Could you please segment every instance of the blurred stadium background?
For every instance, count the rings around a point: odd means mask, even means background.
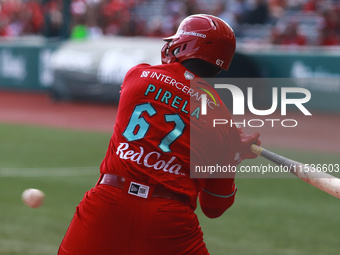
[[[270,144],[270,148],[288,157],[307,163],[339,164],[340,149],[337,128],[340,124],[340,0],[330,0],[129,0],[0,0],[0,105],[10,93],[17,93],[28,98],[32,95],[45,96],[45,106],[51,108],[51,116],[42,112],[43,104],[34,104],[36,97],[26,107],[46,119],[55,117],[55,127],[42,127],[26,123],[23,119],[26,112],[20,114],[9,109],[21,100],[0,107],[0,116],[8,116],[0,121],[0,255],[38,255],[55,254],[72,216],[75,208],[85,192],[95,184],[98,176],[98,167],[105,153],[112,130],[95,130],[92,117],[94,113],[86,106],[79,105],[79,100],[101,107],[103,123],[114,122],[115,108],[119,100],[119,87],[127,70],[134,65],[143,62],[159,64],[163,37],[174,34],[180,21],[190,14],[205,13],[216,15],[228,22],[233,28],[237,37],[237,52],[229,71],[221,73],[220,77],[239,78],[282,78],[315,80],[296,84],[311,90],[312,98],[308,105],[313,114],[312,118],[322,117],[318,122],[302,121],[300,128],[288,131],[283,128],[260,130],[264,142]],[[339,254],[340,205],[338,200],[301,181],[288,177],[279,179],[258,178],[254,179],[241,178],[236,181],[239,189],[235,205],[219,219],[209,221],[197,210],[211,255],[240,254],[278,254],[282,255]],[[40,209],[32,209],[24,206],[20,199],[21,191],[30,187],[42,189],[46,194],[45,204]],[[80,121],[87,118],[89,125],[82,130],[61,128],[69,119],[53,115],[53,109],[65,107],[65,101],[74,105],[72,118]],[[265,105],[269,103],[268,86],[259,86],[255,92]],[[243,164],[268,164],[264,159],[257,159]],[[286,146],[294,141],[297,146],[293,149]],[[280,146],[279,138],[286,141],[285,146]]]
[[[83,99],[97,101],[117,102],[119,98],[119,87],[127,70],[132,66],[141,62],[160,64],[159,52],[163,45],[162,38],[174,34],[179,23],[188,15],[198,13],[206,13],[218,16],[228,22],[233,28],[237,37],[237,52],[229,71],[220,73],[220,77],[317,78],[339,78],[340,72],[338,67],[340,52],[340,0],[231,0],[227,1],[217,0],[188,0],[184,1],[172,0],[54,0],[0,0],[0,87],[49,92],[54,99]],[[340,106],[332,104],[328,106],[331,98],[339,97],[340,85],[337,81],[328,86],[311,84],[304,84],[306,88],[310,89],[313,95],[312,107],[316,109],[338,110]],[[256,95],[262,95],[260,90]]]

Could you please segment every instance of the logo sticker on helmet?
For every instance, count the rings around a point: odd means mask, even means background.
[[[180,35],[184,34],[182,35],[192,35],[198,37],[205,38],[207,37],[206,34],[199,33],[192,31],[185,32],[184,30],[180,30],[179,33]]]

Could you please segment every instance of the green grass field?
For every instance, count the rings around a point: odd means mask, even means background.
[[[98,168],[105,154],[111,134],[62,130],[47,128],[0,124],[0,255],[55,255],[76,207],[85,192],[94,185],[98,177]],[[235,204],[222,217],[212,220],[203,216],[199,208],[197,210],[208,248],[212,255],[243,255],[256,254],[305,255],[315,254],[326,255],[340,254],[340,201],[296,178],[255,178],[251,179],[241,178],[236,180],[238,188]],[[272,149],[279,153],[300,161],[311,163],[340,163],[339,155],[334,155],[277,149]],[[21,202],[21,192],[30,186],[45,191],[46,198],[43,206],[37,209],[28,208]],[[261,164],[268,163],[263,158],[242,163]]]

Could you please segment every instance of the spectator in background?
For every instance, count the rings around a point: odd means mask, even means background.
[[[86,24],[87,20],[87,15],[88,7],[86,3],[84,1],[80,0],[75,0],[77,1],[72,1],[71,6],[71,14],[73,18],[72,20],[71,31],[71,39],[76,40],[83,40],[88,38],[88,32]]]
[[[133,10],[136,4],[132,1],[114,0],[103,0],[99,10],[100,16],[97,18],[103,19],[102,23],[101,23],[104,34],[109,35],[113,35],[134,36],[139,35],[140,30],[140,26],[138,26],[138,22],[133,16]]]
[[[25,35],[26,34],[41,34],[42,30],[43,30],[44,20],[42,8],[42,4],[41,4],[40,0],[28,0],[25,4],[24,8],[26,9],[23,11],[27,13],[27,19],[26,26],[24,30]]]
[[[245,23],[252,24],[264,24],[268,22],[269,20],[269,15],[268,4],[267,0],[254,0],[253,4],[248,6],[250,7],[249,8],[246,13]]]
[[[321,11],[322,20],[320,26],[323,29],[328,30],[332,30],[340,32],[340,10],[332,7],[331,7]]]
[[[2,33],[7,36],[16,36],[22,34],[23,28],[24,26],[22,18],[20,16],[21,11],[23,3],[19,0],[14,0],[10,1],[3,1],[1,4],[0,15],[2,22]]]
[[[161,37],[164,35],[162,27],[163,21],[162,23],[163,18],[160,16],[153,16],[149,21],[146,35],[150,37]]]
[[[7,22],[7,18],[4,18],[0,16],[0,36],[7,36],[7,29],[6,31],[7,24],[8,20]]]
[[[305,4],[304,4],[302,8],[304,12],[313,12],[317,11],[317,5],[319,0],[307,0]]]
[[[235,35],[238,36],[238,24],[237,19],[235,14],[231,11],[227,2],[220,2],[220,3],[215,6],[215,7],[212,11],[212,15],[218,16],[220,18],[224,21],[228,23],[234,30]]]
[[[165,16],[163,22],[163,32],[165,36],[167,36],[175,34],[180,23],[187,15],[187,6],[185,2],[184,1],[174,0],[167,0],[165,6],[164,11],[165,9]],[[190,11],[194,11],[192,8]]]
[[[123,7],[124,9],[123,4],[120,3],[120,1],[110,0],[103,0],[102,5],[101,3],[100,11],[102,19],[101,25],[103,29],[104,34],[117,35],[119,32],[119,25],[120,27],[119,18],[119,12]]]
[[[277,28],[275,28],[272,32],[272,43],[274,44],[296,46],[301,46],[306,45],[306,38],[298,32],[298,23],[294,22],[290,22],[289,25],[288,23],[281,34]]]
[[[202,9],[201,7],[197,0],[186,0],[185,2],[187,11],[187,15],[191,15],[200,13],[204,13],[203,7]]]
[[[0,21],[1,22],[0,26],[1,34],[8,36],[18,36],[30,34],[41,34],[44,22],[43,19],[41,4],[38,0],[29,0],[25,2],[18,0],[12,0],[10,1],[3,1],[1,6],[0,13],[1,18]]]
[[[326,29],[322,29],[320,33],[320,38],[319,45],[322,46],[331,46],[340,45],[340,37],[335,31],[331,31]]]
[[[321,11],[321,19],[319,25],[319,32],[320,36],[319,40],[319,45],[326,46],[340,45],[340,10],[337,8],[328,8]]]
[[[283,32],[273,28],[271,41],[275,44],[284,44],[303,45],[310,43],[321,45],[340,45],[340,0],[216,0],[212,1],[194,0],[165,0],[161,1],[149,0],[71,0],[72,20],[69,31],[76,32],[86,38],[97,38],[104,35],[139,36],[151,36],[164,37],[174,34],[181,20],[187,16],[199,13],[208,13],[219,17],[231,25],[235,30],[235,34],[241,38],[243,36],[247,37],[247,30],[241,28],[245,24],[267,24],[276,25],[280,23],[285,24],[288,16],[307,16],[316,18],[313,22],[319,25],[310,25],[309,21],[302,26],[308,30],[305,34],[309,37],[302,36],[297,30],[298,25],[294,25],[292,28],[286,27]],[[26,35],[43,35],[49,37],[67,38],[67,32],[63,26],[63,0],[0,0],[0,36],[12,37]],[[157,5],[156,11],[150,15],[142,13],[145,7],[152,8]],[[263,39],[267,41],[268,37]]]
[[[103,36],[103,31],[101,27],[100,26],[100,21],[99,23],[100,18],[98,17],[99,15],[100,2],[95,1],[91,1],[93,2],[90,2],[89,7],[87,12],[86,23],[88,34],[88,38],[91,39],[95,39],[99,38]]]
[[[284,16],[286,8],[287,8],[287,4],[286,0],[269,0],[268,6],[271,23],[275,24],[276,22]]]
[[[7,25],[6,30],[7,35],[10,36],[14,37],[15,36],[19,36],[24,34],[25,27],[27,24],[28,15],[22,11],[24,8],[23,3],[19,1],[17,1],[18,5],[15,6],[15,9],[12,9],[8,16],[8,21]]]
[[[43,7],[44,19],[45,22],[43,31],[43,35],[46,37],[51,38],[56,37],[60,37],[62,33],[63,18],[62,11],[62,0],[47,0],[44,5]]]
[[[276,45],[280,44],[281,37],[281,33],[277,27],[273,27],[271,30],[270,41],[270,43]]]
[[[248,9],[247,4],[247,0],[236,0],[229,3],[229,9],[233,14],[238,24],[241,24],[245,22]]]

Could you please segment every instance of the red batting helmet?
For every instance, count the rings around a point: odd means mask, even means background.
[[[225,22],[216,16],[203,14],[198,14],[189,16],[182,21],[178,28],[177,33],[173,36],[163,39],[167,42],[163,47],[161,51],[162,64],[177,62],[182,62],[188,59],[200,59],[206,61],[224,69],[228,70],[230,64],[236,48],[236,42],[234,33],[231,27]]]

